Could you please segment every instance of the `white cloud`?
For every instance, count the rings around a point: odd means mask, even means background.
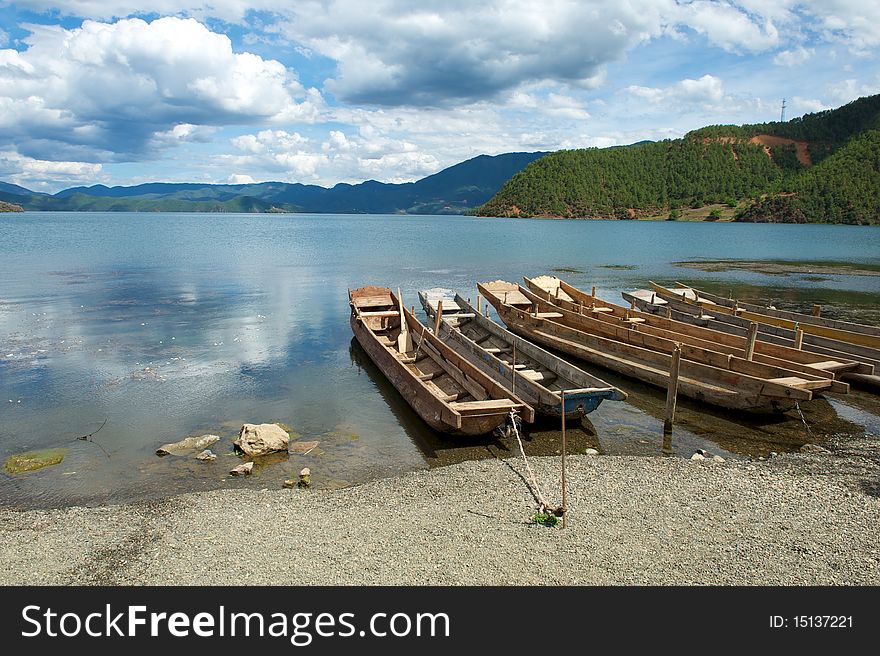
[[[230,184],[240,185],[249,184],[254,184],[255,180],[249,175],[241,174],[233,174],[228,177],[227,182]]]
[[[817,29],[821,31],[824,39],[833,42],[839,42],[858,52],[866,54],[877,54],[870,51],[880,46],[880,3],[861,0],[806,0],[804,4],[805,10],[815,17],[818,24]]]
[[[801,46],[794,49],[781,51],[774,57],[773,62],[778,65],[790,67],[801,65],[811,59],[815,54],[815,49]]]
[[[707,74],[698,79],[684,79],[671,86],[660,88],[647,87],[632,85],[625,89],[630,95],[656,105],[662,104],[666,109],[685,109],[689,107],[696,108],[710,109],[721,105],[726,101],[722,81],[716,77]]]
[[[0,48],[6,47],[9,43],[9,36],[7,32],[0,27]]]
[[[351,0],[331,0],[327,2],[303,2],[296,5],[278,29],[293,41],[336,61],[339,71],[325,86],[341,100],[382,105],[444,106],[494,97],[524,84],[550,80],[592,88],[602,81],[603,65],[623,56],[625,50],[661,33],[661,9],[669,1],[636,0],[623,4],[609,0],[587,3],[550,0],[537,4],[520,0],[496,0],[485,3],[453,2],[415,5],[397,0],[378,0],[365,12],[362,3]]]
[[[744,11],[736,5],[708,0],[697,0],[693,2],[677,5],[674,14],[677,23],[687,26],[706,36],[710,42],[730,52],[760,52],[776,46],[779,41],[780,35],[772,19],[763,14],[762,8],[756,7],[757,14]]]
[[[152,0],[148,3],[138,0],[15,0],[14,4],[21,9],[31,9],[38,12],[57,11],[64,15],[109,20],[135,15],[153,14],[164,15],[185,15],[197,17],[213,17],[232,22],[239,22],[252,10],[270,10],[282,8],[285,3],[279,0]],[[0,2],[0,6],[7,3]]]
[[[794,116],[799,116],[808,113],[812,113],[830,109],[831,107],[817,99],[804,98],[799,96],[795,96],[791,100],[789,105],[790,109],[790,114]]]
[[[867,83],[861,82],[855,79],[847,79],[829,86],[828,91],[829,95],[839,103],[844,104],[863,96],[873,95],[880,93],[880,75],[877,75],[873,83]]]
[[[94,161],[122,158],[187,137],[204,138],[208,133],[195,127],[227,124],[231,122],[248,123],[314,116],[321,95],[303,88],[292,71],[279,62],[248,53],[235,53],[227,36],[212,32],[194,19],[164,18],[148,23],[137,18],[108,23],[85,21],[79,29],[67,30],[57,26],[31,25],[25,51],[0,50],[0,108],[5,110],[0,121],[0,138],[18,141],[20,152],[36,157],[69,150]]]
[[[102,172],[102,165],[86,162],[41,160],[23,156],[12,150],[0,151],[0,178],[7,180],[33,190],[40,190],[45,187],[51,186],[53,192],[57,182],[72,184],[93,183]]]

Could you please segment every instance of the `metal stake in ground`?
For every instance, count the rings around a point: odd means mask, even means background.
[[[567,446],[565,420],[565,393],[562,389],[560,392],[562,416],[561,415],[562,437],[562,528],[566,528],[566,518],[567,512],[566,497],[566,460]]]
[[[664,423],[664,433],[671,433],[673,425],[676,403],[680,365],[681,349],[681,345],[677,343],[672,353],[672,357],[667,394],[666,407]]]

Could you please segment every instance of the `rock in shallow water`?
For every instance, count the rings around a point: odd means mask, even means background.
[[[206,449],[200,453],[196,457],[196,459],[202,461],[213,461],[218,457],[210,449]]]
[[[239,437],[232,443],[246,454],[253,457],[280,451],[288,451],[289,434],[276,424],[245,424],[240,428]]]
[[[230,474],[234,476],[245,475],[249,475],[252,471],[254,466],[254,462],[248,462],[237,466],[230,471]]]
[[[289,448],[292,453],[302,454],[304,455],[311,451],[319,445],[319,441],[315,440],[313,441],[300,441],[296,442]]]
[[[188,437],[177,442],[166,444],[157,449],[156,454],[162,456],[173,454],[177,455],[187,453],[198,450],[203,450],[212,445],[220,440],[220,436],[210,434]]]

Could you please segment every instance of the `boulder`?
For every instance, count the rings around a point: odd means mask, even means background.
[[[593,448],[588,448],[584,451],[586,455],[597,455],[599,454],[598,450],[597,450]]]
[[[157,449],[156,454],[160,456],[171,454],[179,455],[199,450],[203,450],[212,445],[220,440],[220,436],[209,434],[204,435],[188,437],[180,441],[163,445]]]
[[[218,457],[210,449],[206,449],[198,454],[195,458],[201,461],[213,461]]]
[[[249,475],[252,471],[255,463],[251,462],[247,462],[237,466],[230,471],[230,474],[234,476],[245,475]]]
[[[309,488],[311,485],[311,475],[310,468],[303,468],[300,473],[299,478],[298,487],[303,488]]]
[[[713,461],[718,463],[722,463],[726,462],[724,458],[720,456],[716,455],[713,455],[712,458]]]
[[[246,454],[252,457],[280,451],[287,452],[289,441],[289,434],[276,424],[244,424],[240,430],[239,437],[233,442],[235,446]]]
[[[810,443],[806,443],[799,448],[800,453],[830,453],[830,451],[819,445]]]
[[[691,457],[690,459],[693,460],[700,461],[705,460],[705,456],[700,453],[694,453]]]

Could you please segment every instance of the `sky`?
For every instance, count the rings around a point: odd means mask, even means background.
[[[0,180],[47,193],[82,184],[131,185],[150,181],[232,183],[279,181],[329,186],[372,179],[392,183],[416,180],[477,155],[608,146],[679,137],[703,125],[779,121],[784,97],[786,119],[839,106],[865,95],[880,93],[880,2],[861,0],[442,0],[153,0],[149,4],[132,0],[0,0]]]

